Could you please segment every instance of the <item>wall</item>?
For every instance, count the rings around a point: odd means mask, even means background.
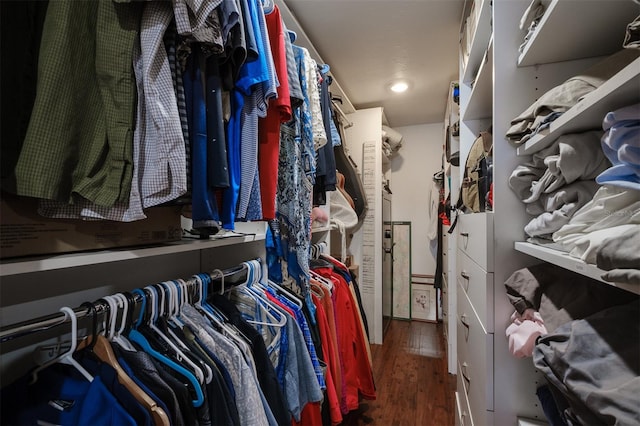
[[[437,123],[393,128],[403,135],[402,147],[391,159],[392,220],[397,221],[410,221],[412,230],[412,274],[435,274],[436,266],[436,240],[430,242],[427,236],[429,212],[428,201],[434,174],[441,169],[441,162],[443,138],[443,123]]]
[[[363,306],[368,321],[370,338],[371,343],[382,344],[382,156],[381,147],[382,125],[382,107],[359,110],[346,116],[353,125],[345,129],[345,146],[348,153],[357,165],[361,178],[363,170],[363,145],[367,142],[372,142],[376,144],[374,173],[376,174],[374,182],[373,197],[367,197],[367,213],[363,223],[372,222],[375,229],[374,235],[369,238],[373,242],[373,246],[363,247],[363,225],[356,229],[348,249],[349,253],[353,255],[355,264],[360,265],[359,282]],[[373,264],[373,268],[363,268],[363,258]]]

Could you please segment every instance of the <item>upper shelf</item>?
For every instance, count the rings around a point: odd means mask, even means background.
[[[588,94],[579,102],[551,123],[549,128],[533,137],[517,149],[518,155],[529,155],[548,147],[564,134],[584,131],[601,128],[604,116],[609,112],[636,103],[640,101],[640,57],[632,62],[594,91]]]
[[[469,100],[462,112],[462,121],[491,118],[493,111],[493,38],[491,38],[485,54],[469,97]]]
[[[571,256],[567,253],[546,247],[530,243],[522,242],[515,242],[515,249],[521,252],[563,268],[602,282],[606,284],[621,288],[636,294],[640,294],[640,286],[631,284],[615,283],[604,281],[601,277],[605,272],[592,264],[588,264],[580,259]]]
[[[518,60],[518,66],[526,66],[609,55],[615,52],[621,48],[625,36],[626,26],[640,14],[640,5],[630,0],[626,1],[616,1],[615,7],[611,7],[611,0],[591,0],[578,3],[574,1],[560,0],[552,0]]]
[[[476,25],[470,45],[469,53],[462,75],[462,82],[468,84],[474,77],[479,68],[490,39],[492,33],[491,16],[492,15],[491,6],[492,0],[482,0],[479,11],[477,15]]]
[[[84,266],[101,263],[107,263],[156,256],[221,247],[255,241],[264,240],[265,236],[265,228],[262,222],[255,222],[263,226],[250,226],[255,223],[247,223],[248,227],[243,228],[243,233],[230,232],[217,234],[208,240],[192,240],[184,239],[178,242],[167,243],[155,246],[139,248],[127,248],[52,255],[1,260],[0,269],[0,277],[21,274]]]

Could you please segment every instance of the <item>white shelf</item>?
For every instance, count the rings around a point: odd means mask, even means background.
[[[546,10],[529,42],[518,59],[518,66],[527,66],[609,55],[621,49],[627,25],[640,13],[640,6],[632,1],[616,1],[615,7],[611,7],[612,0],[592,0],[579,2],[563,0],[553,0]]]
[[[184,240],[151,247],[137,248],[128,248],[64,254],[48,256],[41,256],[30,258],[4,259],[0,265],[0,276],[6,276],[90,265],[94,264],[114,262],[156,256],[228,246],[265,239],[264,228],[261,233],[251,234],[241,234],[227,233],[213,236],[208,240]]]
[[[493,40],[492,37],[484,56],[470,95],[469,100],[462,114],[462,120],[465,121],[480,119],[487,119],[492,117],[493,101]]]
[[[468,84],[474,77],[481,63],[485,51],[492,33],[492,27],[491,22],[492,16],[491,0],[482,0],[481,8],[472,40],[468,58],[467,58],[462,80],[463,83]]]
[[[636,294],[640,294],[640,286],[630,284],[614,283],[604,281],[601,277],[605,272],[594,265],[586,263],[580,259],[571,256],[567,253],[553,249],[530,243],[524,242],[515,242],[515,249],[520,252],[524,253],[544,261],[588,277],[602,282],[608,285],[621,288]]]
[[[588,94],[579,102],[551,123],[550,127],[545,131],[533,137],[517,149],[518,155],[530,155],[551,145],[563,134],[579,132],[595,129],[602,128],[602,120],[607,113],[616,109],[636,103],[640,101],[640,57],[632,62],[594,91]]]

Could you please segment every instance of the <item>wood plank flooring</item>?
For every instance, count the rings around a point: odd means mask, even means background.
[[[452,426],[455,422],[455,376],[447,374],[446,347],[442,331],[442,324],[437,324],[413,321],[404,321],[392,320],[382,345],[371,345],[374,377],[377,394],[376,401],[361,401],[360,409],[349,414],[342,424],[348,426]]]

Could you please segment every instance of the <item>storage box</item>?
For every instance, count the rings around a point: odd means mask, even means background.
[[[50,219],[37,215],[37,199],[8,197],[3,194],[0,204],[0,258],[72,252],[142,245],[148,245],[180,240],[182,233],[180,219],[180,207],[175,206],[165,207],[156,207],[146,210],[147,219],[128,223],[109,221],[94,221],[63,219]]]

